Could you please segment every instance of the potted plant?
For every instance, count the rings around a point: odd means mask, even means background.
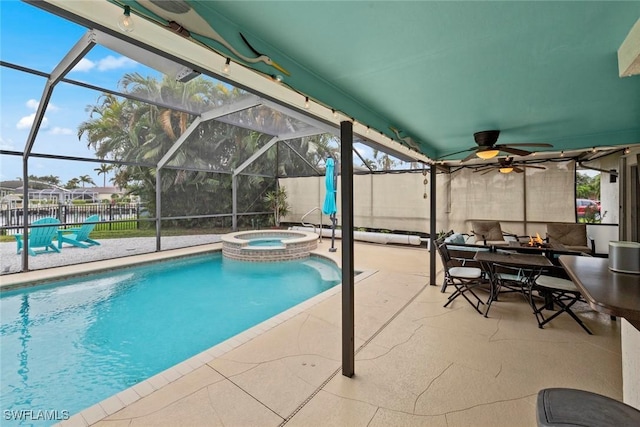
[[[264,199],[267,204],[269,209],[273,211],[274,215],[274,221],[275,227],[279,227],[281,218],[287,215],[290,211],[290,207],[287,201],[286,189],[280,186],[277,190],[271,191],[267,193]]]

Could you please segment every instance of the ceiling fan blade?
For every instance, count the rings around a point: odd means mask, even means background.
[[[503,145],[508,146],[512,146],[510,147],[517,146],[521,146],[526,147],[524,146],[535,147],[553,147],[553,145],[552,144],[544,143],[509,143]]]
[[[491,171],[495,168],[490,168],[490,169],[482,173],[481,175],[485,175],[491,172],[493,172]]]
[[[516,173],[521,173],[525,170],[517,166],[513,166],[513,171],[518,172]]]
[[[511,146],[505,145],[496,145],[495,148],[508,153],[521,156],[526,156],[530,154],[532,153],[529,151],[513,148]]]
[[[473,172],[474,173],[481,172],[485,171],[489,169],[493,169],[496,168],[496,165],[487,165],[485,166],[479,167],[474,169]]]
[[[438,159],[442,159],[458,154],[464,153],[470,151],[475,151],[477,147],[472,147],[470,148],[456,152],[450,153],[444,155],[439,157]]]
[[[520,167],[531,168],[539,169],[544,170],[548,169],[547,168],[543,166],[526,165],[520,165]]]
[[[474,149],[474,152],[473,152],[463,159],[462,158],[461,163],[463,163],[476,157],[476,154]]]

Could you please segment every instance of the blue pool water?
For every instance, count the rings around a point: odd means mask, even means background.
[[[248,246],[274,247],[284,247],[283,240],[287,240],[280,238],[256,238],[248,240]]]
[[[7,410],[59,411],[54,416],[63,417],[66,411],[73,414],[184,360],[339,283],[340,274],[335,265],[316,258],[278,263],[249,263],[225,259],[219,254],[208,255],[113,271],[108,274],[93,275],[29,289],[4,292],[0,295],[0,345],[1,381],[0,406],[3,425],[33,424],[7,421]],[[37,425],[49,425],[50,421],[33,423]]]

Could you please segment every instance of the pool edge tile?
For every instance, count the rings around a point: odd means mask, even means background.
[[[121,401],[127,406],[141,399],[141,396],[131,387],[128,388],[116,394]]]
[[[100,402],[99,403],[103,410],[108,416],[122,409],[126,406],[123,401],[119,399],[117,395],[114,395]]]
[[[93,424],[107,417],[107,415],[101,405],[98,403],[87,408],[81,411],[80,414],[89,425]]]
[[[160,374],[167,379],[169,383],[173,382],[182,377],[182,375],[175,367],[171,367],[161,372]]]
[[[199,361],[201,365],[204,365],[208,363],[214,359],[215,357],[205,351],[202,352],[197,354],[198,355],[193,356],[193,358]]]
[[[160,373],[159,373],[147,379],[146,381],[148,381],[155,390],[158,390],[163,387],[169,383],[168,379]]]
[[[132,386],[132,389],[142,398],[152,393],[155,389],[152,384],[147,381],[149,380],[144,380]]]

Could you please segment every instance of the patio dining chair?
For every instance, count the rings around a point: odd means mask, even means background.
[[[35,256],[39,253],[44,253],[50,250],[60,253],[60,250],[54,245],[53,240],[56,234],[60,222],[57,218],[47,217],[35,221],[30,225],[38,227],[30,227],[28,231],[28,240],[27,245],[29,255]],[[24,236],[21,234],[16,234],[15,237],[17,244],[17,254],[20,254],[24,248]]]
[[[494,301],[498,301],[498,298],[501,293],[520,293],[523,297],[525,301],[529,301],[531,285],[541,273],[540,268],[533,268],[519,267],[505,264],[495,263],[491,267],[491,277],[493,281],[492,286],[492,294],[487,304],[486,312],[483,314],[487,317]]]
[[[440,255],[444,270],[444,279],[443,290],[449,285],[454,286],[455,290],[449,297],[444,307],[448,306],[457,298],[461,296],[481,315],[480,305],[485,305],[481,298],[473,291],[481,286],[488,283],[483,274],[481,268],[457,266],[453,264],[453,260],[450,255],[446,243],[443,243],[438,246],[438,251]]]
[[[517,240],[517,236],[513,234],[502,231],[501,226],[499,221],[495,221],[472,221],[472,232],[476,239],[476,243],[482,244],[486,246],[509,246],[507,239],[513,240]]]
[[[62,248],[64,242],[81,248],[87,248],[94,245],[100,245],[100,243],[90,238],[90,234],[95,227],[96,223],[100,221],[99,215],[92,215],[85,220],[81,227],[77,228],[61,229],[57,231],[58,248]],[[71,233],[66,235],[65,233]]]
[[[581,293],[572,281],[562,278],[544,274],[536,278],[532,285],[530,295],[530,304],[532,308],[540,329],[545,325],[563,313],[566,313],[574,319],[588,334],[592,335],[591,331],[577,315],[572,311],[571,307],[579,301],[583,300]],[[545,301],[536,302],[533,292],[538,291]],[[556,306],[559,308],[551,316],[545,317],[544,310],[553,310]]]
[[[547,231],[546,241],[550,243],[560,244],[565,248],[569,250],[581,252],[592,255],[595,254],[595,239],[587,234],[587,228],[585,223],[549,223],[546,225]]]

